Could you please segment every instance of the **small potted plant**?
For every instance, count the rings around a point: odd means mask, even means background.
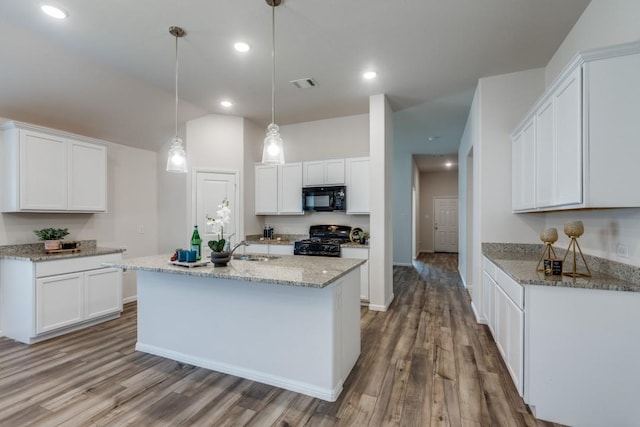
[[[66,236],[69,235],[68,229],[45,228],[40,230],[34,230],[34,232],[39,239],[44,241],[45,250],[55,250],[60,249],[61,243],[60,241]]]
[[[212,240],[208,241],[208,245],[211,250],[211,260],[214,266],[226,266],[230,259],[230,253],[225,251],[226,241],[224,238],[224,226],[230,222],[231,209],[229,207],[229,201],[225,198],[219,206],[218,204],[217,218],[211,218],[206,215],[206,222],[208,226],[213,228],[219,237],[218,240]]]

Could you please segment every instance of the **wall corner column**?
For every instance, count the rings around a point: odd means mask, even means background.
[[[392,200],[393,125],[392,112],[385,94],[378,94],[370,97],[369,115],[370,119],[370,165],[371,169],[370,180],[370,228],[371,232],[369,261],[370,265],[370,300],[369,309],[379,311],[386,311],[393,300],[393,253]]]

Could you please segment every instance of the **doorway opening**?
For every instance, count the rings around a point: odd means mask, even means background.
[[[417,208],[416,234],[417,253],[458,252],[458,177],[457,152],[446,155],[414,155],[414,160],[418,169],[419,177],[415,195]],[[437,242],[448,243],[446,246],[436,245]],[[440,203],[440,207],[436,208],[435,203]]]

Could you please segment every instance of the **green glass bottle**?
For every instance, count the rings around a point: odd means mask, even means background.
[[[191,250],[197,251],[196,252],[196,260],[201,260],[201,245],[202,241],[199,234],[197,225],[194,225],[194,228],[191,239]]]

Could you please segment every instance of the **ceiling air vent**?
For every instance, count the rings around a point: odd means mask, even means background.
[[[309,78],[304,78],[290,81],[292,84],[301,89],[314,88],[319,86],[317,82],[312,78],[308,77]]]

